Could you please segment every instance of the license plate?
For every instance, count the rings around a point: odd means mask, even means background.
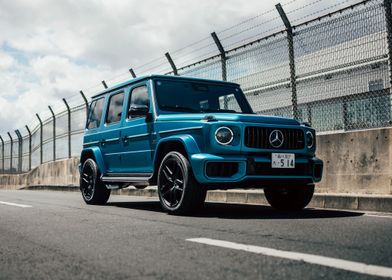
[[[271,162],[271,167],[274,168],[295,168],[295,154],[289,153],[272,153]]]

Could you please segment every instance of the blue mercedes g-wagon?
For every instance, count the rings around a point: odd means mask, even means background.
[[[290,210],[301,210],[311,201],[314,190],[314,183],[321,181],[323,166],[322,161],[315,157],[316,143],[315,130],[292,119],[268,116],[255,115],[239,85],[234,83],[174,76],[153,75],[134,79],[108,89],[94,96],[90,104],[80,161],[80,188],[84,201],[89,204],[105,204],[109,198],[111,190],[131,186],[141,188],[151,185],[157,185],[160,202],[164,210],[170,213],[181,214],[197,209],[203,205],[207,190],[237,188],[263,188],[267,200],[275,209]]]

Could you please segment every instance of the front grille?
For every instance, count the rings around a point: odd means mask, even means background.
[[[209,162],[207,163],[206,172],[208,177],[230,177],[232,176],[238,172],[238,163],[236,162]]]
[[[313,176],[313,168],[312,164],[297,164],[296,163],[295,168],[283,168],[285,169],[277,168],[272,168],[270,162],[248,162],[247,167],[247,175],[251,175],[280,176]]]
[[[245,146],[252,148],[267,149],[304,149],[304,132],[300,129],[275,128],[259,127],[254,127],[250,126],[245,128]],[[281,131],[283,135],[284,139],[283,144],[279,148],[275,148],[270,144],[269,137],[272,131],[276,130],[276,129]]]

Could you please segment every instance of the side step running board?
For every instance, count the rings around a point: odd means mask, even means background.
[[[140,182],[144,182],[148,183],[150,177],[126,177],[102,176],[101,179],[104,182],[118,182],[125,183]]]

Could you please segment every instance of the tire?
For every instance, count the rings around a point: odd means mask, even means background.
[[[264,193],[267,200],[273,208],[277,210],[292,211],[299,211],[303,209],[308,205],[312,198],[314,191],[314,184],[308,184],[310,185],[294,186],[289,187],[285,188],[281,187],[272,187],[264,189]]]
[[[206,195],[206,190],[195,180],[189,161],[185,156],[178,152],[169,152],[163,159],[158,170],[158,193],[161,205],[164,210],[170,214],[182,215],[191,213],[201,208],[204,203]]]
[[[108,200],[110,196],[111,190],[107,189],[105,185],[101,182],[100,177],[100,173],[96,164],[93,159],[89,158],[83,163],[82,170],[80,177],[80,188],[84,201],[88,204],[101,205],[105,204]]]

